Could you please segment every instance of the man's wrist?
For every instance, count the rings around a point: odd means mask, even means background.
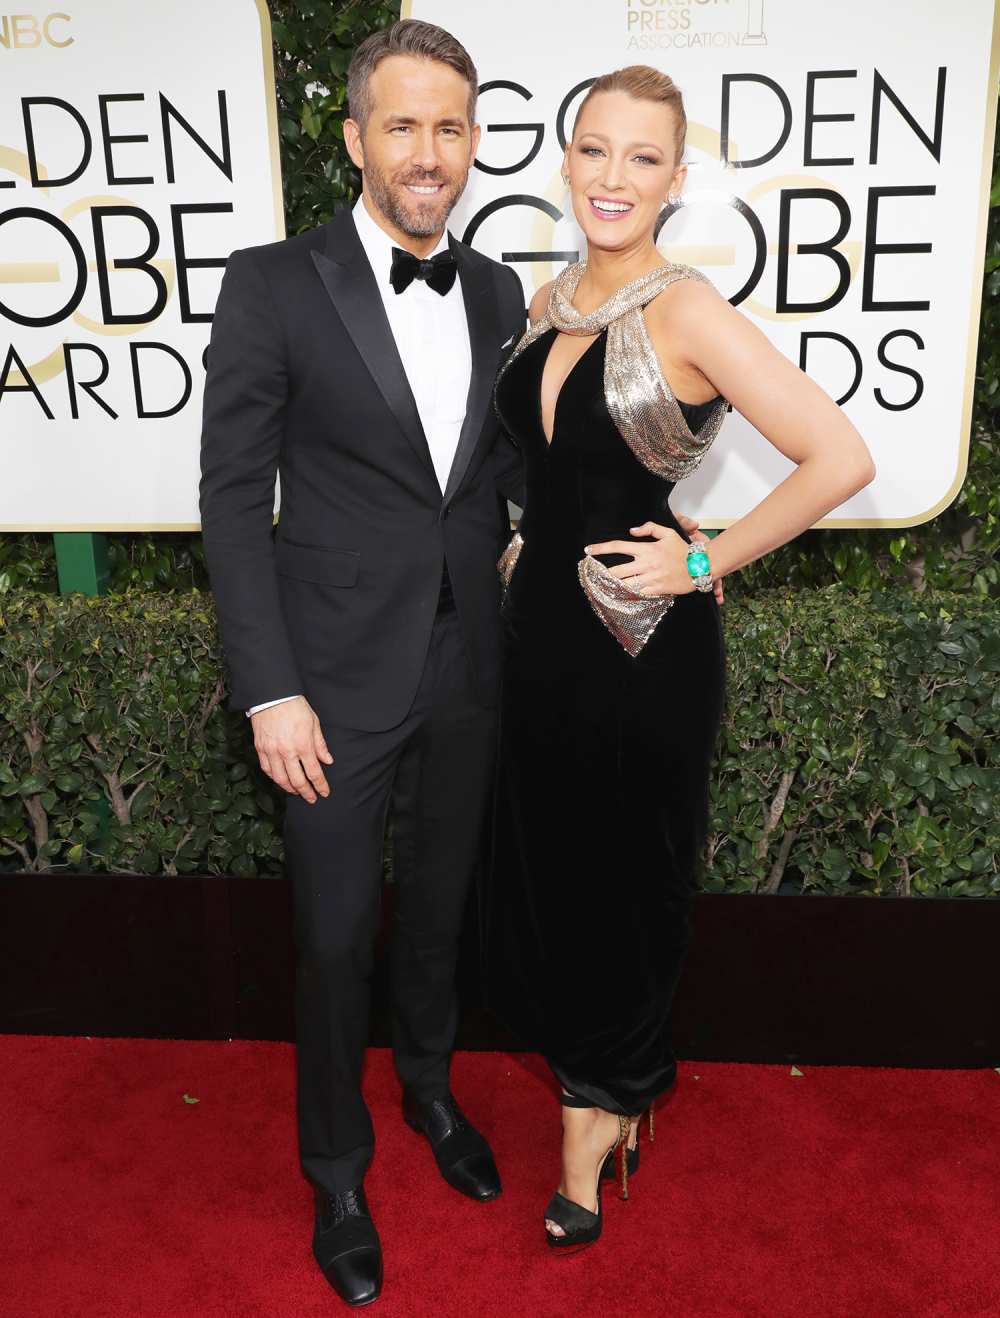
[[[249,708],[246,712],[246,717],[250,718],[255,714],[271,707],[299,698],[300,693],[295,695],[278,698]]]

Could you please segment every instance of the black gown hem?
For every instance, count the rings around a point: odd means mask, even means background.
[[[647,1094],[627,1101],[615,1096],[611,1091],[595,1083],[573,1075],[547,1058],[547,1062],[560,1085],[569,1092],[579,1097],[590,1100],[593,1106],[615,1114],[638,1118],[676,1084],[676,1067],[672,1068],[669,1078]]]

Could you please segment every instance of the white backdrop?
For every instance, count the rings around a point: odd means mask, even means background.
[[[234,248],[283,237],[270,37],[264,0],[74,0],[69,16],[0,17],[0,444],[0,529],[148,527],[183,528],[197,525],[197,482],[204,352],[222,273],[219,264],[186,269],[187,308],[182,301],[174,228],[179,224],[186,259],[223,261]],[[162,279],[163,307],[156,278],[145,269],[113,268],[116,262],[143,256],[154,241],[147,261]],[[104,268],[99,272],[94,218],[104,236]],[[92,147],[87,167],[74,179],[89,139]],[[110,172],[104,139],[117,137],[149,140],[109,142]],[[204,147],[183,127],[178,115],[204,140]],[[190,212],[176,209],[194,205],[224,208]],[[63,102],[23,106],[32,97]],[[161,94],[169,104],[165,135]],[[224,92],[226,128],[220,110],[219,91]],[[82,267],[83,297],[74,297]],[[114,206],[143,212],[113,215]],[[159,311],[147,324],[134,321]]]
[[[843,406],[874,449],[877,480],[828,519],[827,525],[907,525],[931,517],[953,498],[965,476],[998,67],[994,0],[840,0],[831,5],[784,0],[510,0],[499,6],[459,0],[413,0],[405,9],[449,27],[469,46],[486,87],[479,105],[485,132],[480,160],[451,228],[491,255],[512,260],[529,294],[568,258],[528,258],[579,251],[581,237],[563,211],[559,126],[568,132],[588,78],[630,62],[651,62],[673,74],[685,92],[690,122],[686,204],[669,218],[660,237],[666,255],[698,266],[796,362],[805,348],[810,372]],[[280,189],[265,0],[78,1],[69,17],[0,17],[0,528],[185,528],[197,525],[197,461],[207,321],[222,277],[218,266],[188,268],[189,307],[182,309],[173,226],[181,226],[188,259],[222,260],[232,249],[281,236]],[[732,415],[710,458],[677,500],[709,525],[724,525],[747,510],[788,470],[788,463],[740,418]],[[781,246],[788,257],[786,300],[803,305],[837,294],[828,310],[777,310]],[[836,238],[842,210],[848,223],[837,243],[847,277],[829,256],[800,249]],[[208,153],[225,156],[219,89],[225,94],[232,181]],[[168,180],[160,94],[177,113],[168,116],[175,180]],[[122,268],[156,242],[147,261],[162,277],[165,303],[149,270]],[[94,216],[106,237],[103,269],[98,270]],[[789,216],[783,243],[779,220],[783,197]],[[925,251],[875,252],[888,243]],[[90,138],[90,162],[75,174]],[[229,210],[177,211],[196,204]],[[729,127],[721,109],[729,86]],[[200,147],[176,115],[205,140]]]
[[[684,92],[689,124],[685,205],[668,218],[659,238],[664,255],[700,268],[760,326],[785,355],[800,364],[804,334],[841,336],[806,339],[806,370],[836,399],[843,407],[872,447],[879,473],[875,481],[822,524],[843,526],[908,525],[930,518],[954,498],[964,476],[968,446],[998,75],[995,0],[835,0],[505,0],[501,5],[455,0],[412,0],[404,12],[446,26],[468,46],[480,74],[481,165],[452,220],[453,231],[497,259],[511,259],[529,295],[567,259],[525,259],[543,252],[578,252],[583,240],[571,219],[557,218],[569,204],[560,179],[559,115],[568,134],[587,79],[630,63],[650,63],[672,75]],[[676,504],[711,526],[725,525],[751,508],[791,467],[744,419],[732,413],[702,470],[679,489]],[[840,204],[848,223],[836,246],[846,268],[844,279],[831,256],[797,249],[838,237]],[[778,310],[780,246],[788,256],[786,311]],[[895,244],[926,250],[878,253],[875,246]],[[783,194],[790,213],[786,232],[778,224]],[[840,292],[828,310],[807,306]],[[728,132],[721,107],[729,85]],[[790,196],[805,189],[821,191],[821,197]],[[865,258],[873,264],[866,297]],[[873,189],[904,189],[878,197]]]

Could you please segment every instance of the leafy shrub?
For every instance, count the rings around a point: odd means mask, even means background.
[[[711,890],[775,892],[781,890],[875,894],[1000,895],[1000,831],[995,804],[1000,786],[1000,623],[995,608],[970,596],[914,595],[905,589],[861,596],[839,585],[809,592],[768,592],[726,609],[729,674],[728,713],[715,777],[705,887]]]
[[[867,596],[838,586],[807,592],[772,591],[725,605],[729,682],[728,710],[713,781],[711,832],[703,887],[715,891],[817,891],[826,893],[1000,895],[1000,829],[994,805],[1000,788],[1000,617],[975,596],[914,595],[905,588]],[[215,872],[268,875],[281,873],[280,795],[258,771],[244,717],[224,711],[224,680],[211,600],[203,594],[138,593],[92,599],[20,592],[3,600],[0,634],[0,863],[16,869],[158,873]]]
[[[224,689],[211,598],[200,594],[139,593],[98,598],[20,593],[3,601],[0,623],[0,853],[21,868],[143,873],[223,872],[249,875],[280,872],[281,846],[275,823],[278,803],[269,783],[252,768],[245,717],[223,711]]]

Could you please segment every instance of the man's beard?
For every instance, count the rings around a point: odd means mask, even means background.
[[[430,237],[442,230],[448,217],[464,190],[468,175],[468,171],[457,181],[449,181],[448,177],[439,171],[408,175],[394,186],[377,166],[371,163],[365,166],[364,175],[365,185],[374,203],[382,214],[400,231],[414,238]],[[421,186],[443,184],[440,192],[424,201],[402,190],[407,184]]]

